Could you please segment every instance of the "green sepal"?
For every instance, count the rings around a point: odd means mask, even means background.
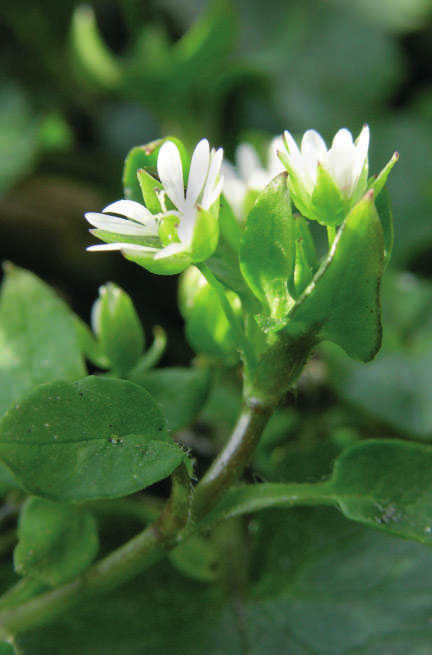
[[[291,300],[287,288],[287,281],[294,276],[295,254],[295,243],[294,222],[287,182],[287,173],[283,172],[271,181],[260,195],[248,216],[240,248],[240,266],[242,274],[251,290],[262,304],[265,314],[276,320],[288,313]]]
[[[309,229],[308,222],[300,215],[296,214],[294,217],[295,235],[296,251],[296,259],[294,277],[289,287],[290,294],[293,298],[297,299],[309,284],[312,280],[314,274],[318,266],[315,245]]]
[[[368,192],[364,197],[351,211],[337,233],[330,252],[313,279],[287,317],[288,321],[284,330],[287,337],[303,338],[314,335],[319,340],[329,340],[339,345],[351,358],[369,362],[380,349],[382,333],[380,314],[379,289],[384,263],[384,248],[382,228],[374,205],[372,192]]]
[[[198,263],[204,261],[213,254],[217,247],[219,236],[218,211],[218,207],[216,206],[207,211],[197,206],[197,213],[191,247],[193,263]]]
[[[173,275],[183,272],[192,262],[190,251],[182,251],[166,258],[156,259],[154,255],[158,253],[138,253],[126,250],[121,252],[125,258],[141,266],[152,273],[160,275]]]
[[[282,150],[279,154],[280,159],[286,168],[289,174],[288,181],[288,186],[293,204],[302,215],[308,218],[312,218],[311,198],[297,174],[296,169],[292,167],[288,158]]]
[[[384,246],[384,266],[386,267],[390,260],[392,252],[394,240],[394,234],[393,217],[391,205],[390,196],[387,189],[384,186],[375,200],[375,205],[381,224],[383,230]]]
[[[162,210],[159,198],[158,192],[162,190],[163,186],[158,179],[142,168],[136,172],[139,185],[145,205],[152,214],[159,214]]]
[[[25,502],[20,515],[18,527],[18,543],[14,551],[14,567],[16,572],[46,585],[57,586],[74,578],[88,568],[98,552],[99,543],[96,523],[92,515],[88,512],[71,504],[59,503],[33,497]]]
[[[318,164],[317,171],[317,180],[312,194],[311,203],[312,211],[313,215],[308,217],[316,220],[322,225],[335,227],[342,223],[347,213],[347,203],[339,188],[328,171],[320,164]]]
[[[369,183],[369,188],[373,190],[375,194],[375,197],[378,197],[386,182],[390,172],[395,164],[399,160],[399,155],[396,151],[392,157],[382,170],[377,177],[371,179]]]
[[[123,235],[107,231],[99,228],[89,229],[90,233],[106,243],[125,243],[125,245],[130,244],[139,245],[149,247],[160,247],[160,238],[156,235],[137,236],[131,235]]]
[[[154,178],[158,180],[157,167],[157,160],[160,149],[165,142],[170,141],[176,145],[179,151],[183,169],[183,173],[185,177],[190,165],[190,158],[182,142],[178,139],[174,137],[165,137],[167,138],[157,140],[144,145],[132,148],[126,157],[123,172],[123,182],[125,198],[142,203],[143,199],[143,194],[137,174],[139,170],[143,169]],[[187,181],[185,179],[185,186]]]
[[[172,214],[163,217],[160,223],[159,230],[159,235],[162,246],[167,246],[173,243],[180,243],[180,238],[179,240],[177,229],[179,222],[179,218]]]
[[[130,297],[116,285],[111,282],[99,288],[99,299],[95,302],[92,312],[93,329],[98,337],[101,350],[108,360],[112,369],[122,376],[135,366],[144,350],[145,344],[145,338],[141,323]]]

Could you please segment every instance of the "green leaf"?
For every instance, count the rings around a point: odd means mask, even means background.
[[[17,642],[32,655],[58,655],[60,643],[62,655],[104,655],[117,652],[129,655],[156,655],[178,653],[193,655],[264,655],[385,655],[428,655],[430,648],[430,589],[432,582],[432,554],[430,549],[416,543],[393,538],[345,520],[339,513],[329,509],[307,510],[265,512],[252,519],[240,533],[245,540],[224,545],[231,556],[224,557],[225,577],[220,584],[205,584],[179,576],[166,562],[157,565],[114,593],[71,610],[56,622],[25,634]],[[232,567],[234,555],[243,565]]]
[[[131,374],[130,379],[145,388],[160,407],[167,421],[167,426],[170,431],[174,432],[191,424],[204,405],[208,396],[210,377],[208,369],[194,369],[174,367],[149,371],[136,375]]]
[[[0,655],[17,655],[17,652],[12,644],[9,643],[1,640],[0,645]]]
[[[86,570],[96,556],[98,549],[98,535],[95,520],[89,512],[70,504],[57,503],[37,498],[29,498],[21,511],[18,528],[18,543],[14,551],[14,564],[16,572],[50,586],[57,586],[74,578]]]
[[[319,338],[337,343],[351,358],[367,361],[374,357],[381,345],[381,331],[379,289],[383,266],[384,246],[381,226],[373,202],[372,196],[368,193],[351,211],[339,230],[329,254],[309,286],[289,314],[290,321],[285,329],[287,335],[299,337],[315,332]]]
[[[331,480],[331,486],[335,493],[341,510],[349,518],[383,530],[392,534],[430,544],[432,543],[432,447],[395,440],[370,440],[349,448],[337,459]]]
[[[77,337],[73,314],[48,286],[30,272],[8,265],[0,299],[0,413],[3,413],[10,404],[36,385],[56,379],[74,380],[84,376],[85,372]]]
[[[99,298],[92,309],[92,320],[94,329],[99,339],[101,350],[110,363],[111,367],[121,376],[125,375],[137,362],[144,350],[145,338],[141,323],[130,297],[114,283],[108,283],[99,289]]]
[[[243,275],[252,291],[261,302],[268,314],[273,318],[279,318],[288,312],[290,300],[287,289],[287,283],[294,273],[295,251],[295,240],[293,220],[287,182],[287,173],[283,173],[273,179],[260,195],[248,216],[240,250],[240,267]]]
[[[24,487],[33,495],[59,501],[77,501],[125,496],[142,489],[170,475],[185,457],[180,448],[174,444],[165,429],[163,416],[151,396],[142,388],[131,382],[109,378],[88,377],[75,383],[58,382],[42,385],[11,408],[0,423],[0,458]]]

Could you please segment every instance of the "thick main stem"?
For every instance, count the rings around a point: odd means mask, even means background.
[[[214,461],[208,471],[197,485],[192,506],[192,516],[195,521],[199,521],[204,515],[214,507],[233,482],[240,476],[250,459],[267,423],[273,412],[275,405],[265,405],[252,398],[245,401],[244,406],[234,430],[227,444]]]

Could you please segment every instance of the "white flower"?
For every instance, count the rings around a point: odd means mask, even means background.
[[[173,142],[167,141],[161,146],[157,161],[157,169],[162,188],[158,193],[162,211],[154,215],[144,206],[132,200],[122,200],[109,205],[100,213],[86,213],[85,218],[97,229],[92,232],[108,243],[88,247],[89,251],[119,250],[127,257],[156,272],[159,266],[152,265],[159,260],[171,260],[171,264],[162,271],[181,270],[196,257],[201,261],[212,254],[209,250],[210,246],[215,249],[218,235],[217,212],[210,213],[221,193],[223,181],[220,175],[223,153],[222,149],[210,150],[208,141],[204,139],[197,144],[192,156],[186,191],[184,181],[183,170],[179,150]],[[210,239],[208,248],[200,244],[199,253],[195,251],[195,241],[199,242],[199,235],[194,232],[200,216],[205,229],[204,239]],[[162,236],[161,229],[166,219],[174,218],[174,226],[171,230],[168,244],[166,235]]]
[[[263,166],[254,147],[248,143],[242,143],[237,147],[235,155],[235,166],[228,162],[223,162],[224,184],[224,193],[235,213],[240,219],[244,217],[245,211],[244,205],[246,196],[249,191],[258,192],[262,191],[271,180],[285,169],[278,157],[278,152],[283,146],[283,142],[282,137],[276,137],[271,142],[268,149],[267,167]]]
[[[365,124],[355,144],[350,132],[344,128],[339,130],[333,140],[331,148],[327,150],[326,144],[318,132],[314,130],[308,130],[303,137],[300,151],[289,131],[284,132],[284,141],[288,153],[283,160],[291,174],[295,174],[302,183],[307,192],[312,193],[316,186],[318,175],[318,169],[320,165],[329,173],[333,180],[344,196],[351,197],[356,189],[363,171],[366,170],[367,177],[369,137],[369,128]]]

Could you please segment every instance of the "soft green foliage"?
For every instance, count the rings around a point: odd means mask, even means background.
[[[1,3],[5,81],[0,84],[0,182],[3,255],[39,273],[60,295],[33,274],[7,263],[0,298],[0,577],[0,655],[205,654],[214,655],[430,655],[432,365],[431,194],[432,97],[430,75],[429,0],[307,0],[230,0],[96,3],[92,6],[26,0]],[[85,210],[101,243],[89,249],[119,250],[129,261],[114,254],[84,255],[89,240],[80,217]],[[181,273],[179,300],[185,335],[179,331],[175,281],[154,277]],[[280,136],[289,131],[291,154],[311,127],[301,158],[291,157]],[[363,135],[357,160],[349,134]],[[123,201],[119,174],[124,153]],[[340,144],[329,154],[335,133]]]
[[[369,194],[352,209],[339,230],[327,259],[323,262],[314,279],[291,311],[291,321],[285,329],[288,334],[297,336],[312,330],[322,339],[336,342],[352,358],[367,361],[374,357],[381,345],[381,334],[379,296],[379,286],[383,268],[383,258],[384,252],[382,230],[372,199]]]
[[[14,566],[17,573],[50,586],[56,586],[75,577],[85,570],[96,556],[98,549],[98,536],[95,522],[91,514],[71,504],[57,503],[37,498],[28,498],[21,512],[18,528],[18,543],[14,551]]]
[[[9,405],[36,385],[56,379],[75,380],[86,375],[79,349],[72,313],[51,289],[34,275],[21,269],[8,265],[0,297],[0,409],[3,414]]]
[[[241,539],[226,543],[225,575],[216,586],[183,579],[165,566],[155,568],[117,592],[94,604],[75,610],[72,615],[21,638],[18,643],[34,655],[56,655],[60,642],[65,655],[75,655],[77,649],[84,655],[101,655],[112,650],[124,650],[130,655],[139,655],[144,650],[150,655],[182,651],[192,655],[228,653],[232,655],[243,655],[246,645],[251,655],[288,652],[303,655],[314,653],[318,655],[382,655],[386,650],[395,655],[426,655],[430,646],[430,574],[432,559],[430,549],[416,543],[395,539],[348,522],[332,510],[278,511],[263,513],[248,524],[251,535],[247,552]]]
[[[209,371],[205,369],[193,369],[177,367],[171,367],[162,369],[149,371],[139,374],[131,374],[130,379],[146,389],[157,403],[161,409],[166,420],[168,429],[173,432],[177,431],[192,423],[206,402],[209,389],[210,379]]]
[[[429,447],[395,440],[371,440],[355,446],[343,453],[337,460],[331,481],[331,486],[337,497],[341,510],[347,517],[397,535],[418,540],[428,544],[432,543],[432,504],[430,488],[432,483],[431,475],[432,451]]]
[[[109,498],[123,496],[144,488],[170,475],[183,459],[183,452],[171,440],[166,430],[163,416],[153,399],[144,389],[130,382],[106,378],[90,377],[75,383],[57,382],[41,385],[14,405],[3,418],[0,425],[0,458],[10,469],[22,485],[33,495],[60,501],[79,501],[97,498]]]

